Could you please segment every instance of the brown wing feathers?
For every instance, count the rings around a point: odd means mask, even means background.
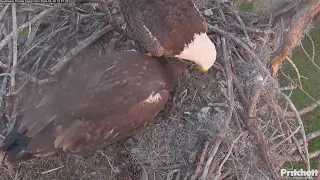
[[[110,143],[131,135],[138,130],[142,128],[162,109],[166,102],[173,84],[176,80],[184,71],[184,66],[182,62],[176,59],[169,61],[164,65],[160,64],[158,60],[140,54],[135,52],[123,52],[101,57],[94,60],[84,62],[73,75],[67,75],[59,82],[52,86],[52,90],[48,95],[48,100],[42,102],[41,106],[35,107],[26,113],[26,119],[25,123],[21,125],[19,131],[15,131],[8,135],[4,143],[2,150],[8,152],[9,160],[16,160],[25,157],[30,157],[30,153],[36,156],[44,156],[63,151],[66,152],[79,152],[84,150],[102,146],[103,144]],[[82,87],[80,90],[73,87]]]

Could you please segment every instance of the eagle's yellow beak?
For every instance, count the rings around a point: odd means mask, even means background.
[[[197,68],[200,72],[204,73],[208,71],[208,69],[205,69],[199,66]]]
[[[149,52],[144,55],[151,57],[152,57],[152,54]]]

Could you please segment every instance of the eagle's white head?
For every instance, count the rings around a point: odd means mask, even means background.
[[[194,34],[194,40],[190,43],[185,45],[185,47],[183,51],[178,55],[176,55],[176,57],[192,61],[196,63],[201,71],[204,72],[208,71],[210,68],[214,63],[216,59],[216,51],[215,46],[206,33],[202,33],[198,34]]]

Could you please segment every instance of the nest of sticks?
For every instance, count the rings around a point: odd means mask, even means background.
[[[209,25],[208,33],[216,45],[218,56],[214,66],[206,75],[196,71],[192,63],[186,62],[188,70],[179,81],[170,101],[165,108],[148,127],[134,136],[100,150],[80,156],[63,154],[12,164],[4,160],[4,154],[1,155],[0,179],[113,179],[118,176],[134,179],[249,179],[276,178],[282,165],[287,162],[303,161],[310,170],[310,158],[314,156],[308,152],[307,142],[319,136],[319,132],[306,136],[300,115],[289,97],[285,95],[271,72],[272,60],[272,53],[278,45],[280,35],[275,26],[254,21],[257,17],[253,14],[237,12],[232,2],[223,2],[207,1],[201,10]],[[32,89],[45,86],[55,80],[56,75],[67,71],[70,66],[85,49],[90,47],[101,53],[111,53],[135,48],[133,43],[121,34],[121,27],[124,22],[116,2],[93,0],[77,3],[48,5],[44,4],[0,4],[0,43],[1,71],[0,78],[1,84],[0,93],[1,111],[0,132],[3,138],[19,120],[20,110],[23,106],[26,95],[23,89]]]

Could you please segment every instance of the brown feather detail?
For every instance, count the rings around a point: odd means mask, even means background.
[[[50,153],[63,151],[68,152],[80,152],[94,148],[98,148],[106,144],[112,143],[123,138],[130,136],[150,122],[155,115],[163,108],[169,96],[169,92],[172,88],[177,79],[181,76],[184,71],[184,66],[182,62],[176,59],[160,60],[135,52],[121,52],[94,58],[99,53],[93,52],[85,52],[77,57],[86,59],[77,67],[75,72],[63,76],[60,81],[49,87],[47,96],[50,97],[50,101],[43,101],[41,106],[32,108],[26,115],[28,122],[23,124],[20,128],[25,131],[28,136],[32,138],[27,150],[38,156],[42,156]],[[145,101],[152,96],[154,101]],[[132,62],[137,65],[133,67]],[[142,71],[144,75],[140,75]]]
[[[154,56],[165,56],[172,57],[181,53],[186,45],[190,43],[193,39],[195,34],[198,34],[207,32],[207,25],[202,15],[194,4],[192,0],[120,0],[120,6],[128,26],[129,31],[132,32],[133,39]]]

